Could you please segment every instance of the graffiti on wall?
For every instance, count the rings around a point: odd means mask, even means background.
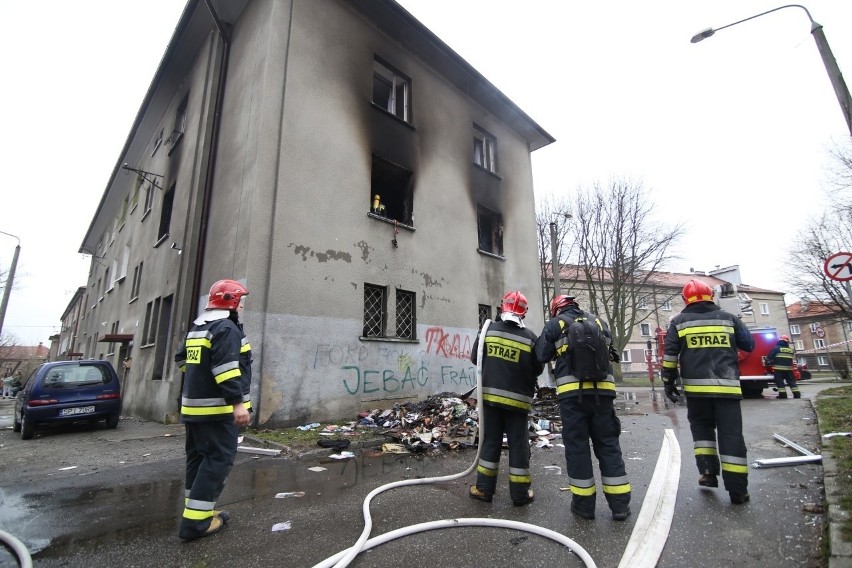
[[[417,353],[405,348],[405,344],[393,345],[362,343],[317,345],[313,355],[312,368],[319,369],[335,370],[339,373],[341,385],[346,394],[372,396],[414,394],[418,391],[450,390],[455,391],[466,390],[476,385],[476,370],[470,359],[472,338],[466,334],[449,332],[440,327],[431,327],[426,330],[425,349]]]

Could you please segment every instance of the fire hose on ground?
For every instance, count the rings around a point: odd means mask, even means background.
[[[31,557],[27,548],[18,538],[7,532],[0,530],[0,541],[13,552],[17,559],[18,565],[22,568],[32,568],[33,565]]]
[[[369,493],[363,503],[364,528],[359,538],[353,546],[336,554],[315,565],[314,568],[345,568],[362,551],[398,538],[431,530],[447,528],[471,526],[496,527],[523,531],[548,538],[567,547],[578,556],[588,568],[596,568],[595,564],[589,553],[573,540],[557,532],[532,524],[508,520],[489,518],[462,518],[438,520],[400,528],[370,539],[372,527],[372,518],[370,512],[370,503],[374,497],[383,492],[399,487],[437,483],[456,480],[465,477],[476,470],[482,446],[481,439],[473,463],[464,471],[460,473],[430,478],[412,479],[394,482],[378,487]],[[483,403],[481,394],[482,386],[482,366],[485,334],[492,320],[486,320],[481,329],[477,353],[477,409],[480,422],[478,431],[482,433]]]

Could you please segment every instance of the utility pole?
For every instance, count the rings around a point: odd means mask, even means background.
[[[12,263],[5,283],[2,301],[0,304],[0,337],[2,337],[3,326],[10,294],[13,284],[16,267],[20,251],[20,240],[17,236],[1,231],[0,233],[13,237],[18,241],[14,254]]]

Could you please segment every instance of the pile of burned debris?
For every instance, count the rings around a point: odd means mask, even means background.
[[[478,442],[478,422],[477,399],[472,397],[474,390],[464,393],[444,392],[432,396],[422,401],[397,404],[388,409],[376,409],[359,413],[357,428],[375,428],[398,442],[397,446],[386,444],[385,452],[404,451],[416,453],[438,448],[457,449],[475,447]],[[530,439],[538,447],[553,447],[550,442],[561,429],[555,389],[538,389],[530,417]]]

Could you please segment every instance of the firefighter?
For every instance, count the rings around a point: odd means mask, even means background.
[[[186,429],[186,463],[185,504],[179,530],[179,538],[186,540],[193,540],[220,532],[230,516],[226,511],[216,511],[215,506],[235,460],[239,427],[248,425],[249,414],[243,402],[243,384],[240,359],[244,336],[240,328],[238,312],[242,299],[249,292],[240,283],[232,280],[219,280],[211,287],[205,311],[195,320],[183,347],[174,358],[184,373],[181,404],[181,419]]]
[[[776,345],[767,356],[767,364],[773,367],[774,378],[779,399],[787,399],[787,394],[785,384],[789,387],[794,398],[802,398],[794,376],[793,371],[794,350],[789,346],[790,340],[789,336],[782,335],[779,339]]]
[[[749,353],[754,349],[754,341],[749,331],[738,317],[723,310],[713,302],[713,291],[709,285],[698,280],[691,280],[681,289],[686,308],[672,318],[665,338],[662,377],[666,395],[674,402],[678,402],[680,394],[675,382],[681,377],[687,404],[687,415],[694,443],[694,453],[700,476],[697,484],[703,487],[717,487],[721,461],[721,474],[732,503],[741,505],[749,500],[747,452],[742,432],[742,420],[740,402],[742,395],[739,379],[738,348]]]
[[[490,323],[483,338],[478,335],[472,347],[471,360],[476,365],[479,341],[483,339],[482,392],[483,408],[480,458],[478,463],[476,483],[469,488],[470,498],[490,503],[495,492],[503,437],[506,433],[509,450],[509,493],[514,506],[524,506],[535,500],[531,484],[528,421],[536,386],[536,380],[543,370],[543,365],[536,360],[533,350],[537,337],[535,333],[524,326],[524,320],[528,307],[526,297],[520,291],[509,291],[502,298],[500,321]]]
[[[624,521],[631,513],[629,506],[631,491],[619,442],[621,424],[614,410],[615,388],[611,365],[608,361],[605,378],[599,381],[581,380],[576,376],[582,374],[572,367],[572,351],[578,351],[578,346],[571,344],[567,333],[571,323],[580,318],[586,318],[600,329],[600,333],[611,343],[608,325],[597,316],[581,309],[574,297],[559,294],[550,301],[550,318],[536,343],[536,356],[543,364],[555,359],[555,373],[562,427],[562,435],[565,448],[566,465],[572,497],[571,511],[582,519],[595,519],[596,486],[589,442],[590,438],[599,465],[603,492],[615,521]],[[610,354],[609,361],[617,360],[617,356]]]

